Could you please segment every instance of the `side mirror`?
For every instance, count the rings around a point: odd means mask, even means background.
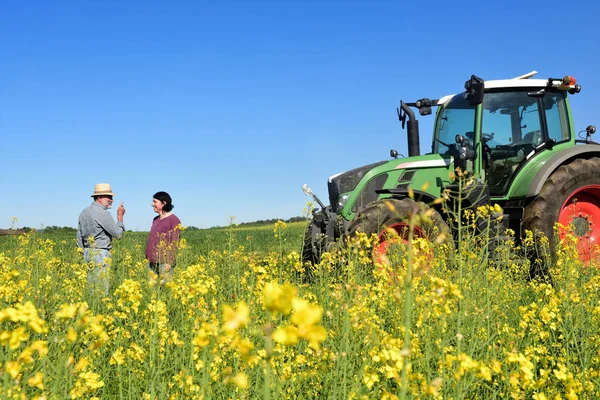
[[[588,144],[591,140],[592,135],[596,132],[596,127],[593,125],[589,125],[586,129],[586,141]]]
[[[458,147],[458,158],[462,160],[474,160],[475,158],[475,151],[472,149],[467,148],[465,145],[465,139],[461,134],[457,134],[455,137],[455,142],[457,143]]]
[[[472,74],[470,80],[466,81],[464,86],[465,88],[464,98],[468,100],[471,105],[477,105],[483,103],[484,89],[484,80]]]
[[[586,129],[586,133],[589,135],[594,134],[596,131],[596,127],[593,125],[589,125]]]

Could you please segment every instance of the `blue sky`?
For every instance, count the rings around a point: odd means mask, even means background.
[[[460,92],[466,79],[473,73],[485,79],[511,78],[536,69],[542,78],[574,75],[584,89],[571,99],[578,131],[593,123],[598,125],[600,77],[597,71],[600,46],[596,25],[600,10],[598,2],[510,1],[501,4],[478,1],[449,2],[353,1],[212,1],[181,2],[109,1],[3,2],[0,8],[0,135],[2,168],[0,184],[4,197],[0,215],[0,227],[8,227],[12,216],[18,217],[18,226],[76,226],[79,212],[89,204],[95,182],[109,182],[116,194],[115,205],[125,200],[127,229],[148,230],[154,214],[150,205],[155,191],[169,191],[182,224],[203,227],[226,225],[231,215],[241,222],[301,215],[308,198],[302,194],[301,185],[306,182],[326,201],[326,180],[332,174],[388,158],[391,147],[406,155],[406,137],[395,114],[400,99],[408,101]],[[422,152],[430,148],[432,119],[420,119]]]

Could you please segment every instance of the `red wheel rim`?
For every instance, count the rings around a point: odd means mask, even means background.
[[[373,252],[373,257],[376,262],[381,262],[386,258],[389,247],[394,243],[398,243],[398,238],[402,244],[408,244],[409,232],[410,227],[408,223],[400,222],[399,223],[395,223],[388,226],[378,234],[378,243]],[[420,238],[428,239],[428,237],[420,226],[415,226],[413,229],[413,239]],[[389,229],[391,229],[398,235],[390,234]]]
[[[581,261],[588,261],[599,254],[598,247],[600,244],[600,185],[587,185],[578,189],[570,195],[563,205],[560,211],[558,222],[566,228],[566,231],[560,230],[559,235],[562,240],[569,232],[577,237],[577,248]]]

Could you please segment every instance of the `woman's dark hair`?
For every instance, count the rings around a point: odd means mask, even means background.
[[[164,207],[163,208],[164,211],[169,212],[174,208],[174,205],[172,204],[172,200],[170,196],[167,192],[161,191],[154,194],[153,198],[165,203]]]

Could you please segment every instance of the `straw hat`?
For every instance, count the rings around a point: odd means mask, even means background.
[[[104,183],[99,183],[95,185],[94,192],[91,196],[91,197],[104,195],[113,196],[114,196],[114,193],[112,192],[110,184]]]

